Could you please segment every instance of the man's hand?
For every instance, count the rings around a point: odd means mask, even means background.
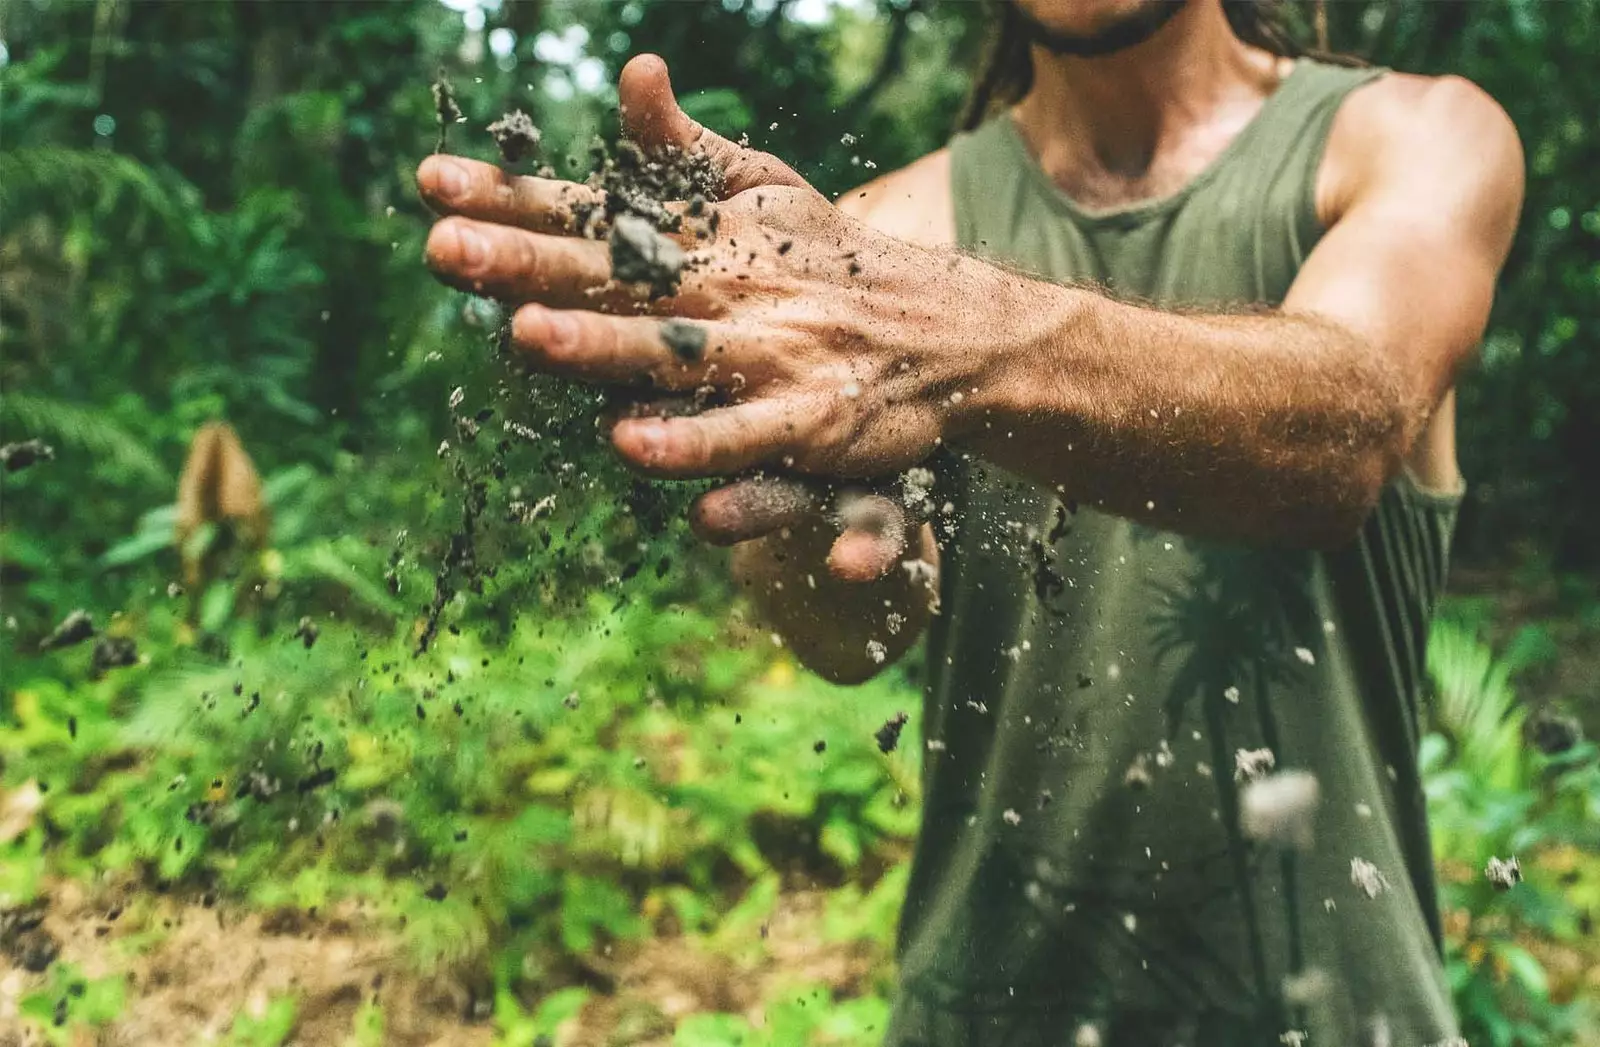
[[[621,418],[611,432],[622,457],[644,472],[663,477],[736,476],[758,469],[830,478],[868,479],[892,474],[923,461],[943,440],[981,362],[982,318],[952,323],[953,317],[999,299],[998,270],[882,236],[838,211],[788,167],[769,155],[738,146],[700,127],[677,106],[661,60],[643,55],[623,70],[620,91],[627,132],[645,148],[703,152],[723,177],[714,235],[707,242],[683,235],[692,262],[676,294],[647,307],[701,328],[704,349],[688,354],[663,337],[663,321],[613,280],[607,246],[577,236],[573,212],[596,203],[594,190],[577,184],[507,175],[493,166],[451,157],[430,157],[418,173],[424,197],[447,217],[436,226],[427,246],[429,263],[448,283],[516,303],[512,339],[542,370],[597,384],[648,389],[653,396],[697,397],[719,405],[697,413]],[[796,500],[791,480],[715,490],[698,504],[693,518],[702,535],[725,544],[791,526],[823,506],[820,495]],[[874,535],[857,528],[844,535],[829,562],[838,577],[862,580],[882,576],[897,560],[905,543],[885,537],[905,531],[904,511],[885,498],[877,515],[900,516],[900,524]]]

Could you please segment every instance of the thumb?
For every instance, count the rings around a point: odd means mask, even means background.
[[[841,491],[835,503],[836,524],[842,529],[828,556],[828,566],[831,574],[840,581],[862,583],[874,581],[889,573],[904,556],[908,538],[908,519],[903,507],[888,497],[857,488]]]
[[[698,124],[677,103],[665,61],[655,54],[641,54],[628,61],[619,77],[619,99],[624,132],[647,150],[679,149],[685,152],[703,152],[721,174],[724,198],[754,187],[770,185],[809,187],[803,178],[776,157],[732,142]]]

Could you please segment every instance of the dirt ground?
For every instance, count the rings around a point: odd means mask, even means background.
[[[375,1000],[384,1013],[384,1043],[393,1047],[483,1047],[493,1040],[492,1023],[468,1019],[474,1003],[468,987],[448,977],[422,978],[412,972],[396,943],[354,910],[312,917],[293,911],[265,915],[152,894],[90,894],[73,882],[54,885],[42,928],[60,947],[60,960],[76,965],[91,980],[120,972],[127,977],[127,1004],[112,1026],[73,1042],[88,1047],[181,1046],[219,1041],[239,1014],[261,1015],[274,997],[294,995],[298,1020],[288,1043],[302,1047],[338,1047],[349,1039],[358,1007]],[[858,993],[876,964],[870,946],[819,942],[823,895],[798,892],[780,897],[755,962],[740,963],[681,938],[651,939],[617,953],[612,992],[595,994],[578,1018],[561,1028],[554,1047],[668,1047],[677,1020],[702,1011],[737,1012],[759,1025],[764,1001],[779,984],[828,985],[838,996]],[[0,956],[0,1047],[31,1047],[48,1042],[26,1030],[17,1012],[21,999],[46,983],[46,974],[27,972],[10,957]]]

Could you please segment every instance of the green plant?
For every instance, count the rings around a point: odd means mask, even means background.
[[[1600,897],[1600,766],[1594,745],[1588,744],[1548,757],[1529,746],[1525,729],[1527,713],[1517,702],[1511,680],[1519,669],[1548,654],[1548,643],[1535,629],[1523,630],[1500,658],[1472,630],[1447,617],[1434,626],[1427,661],[1435,692],[1434,731],[1423,739],[1421,755],[1448,934],[1447,970],[1469,1041],[1503,1047],[1566,1043],[1588,1014],[1570,987],[1557,991],[1532,947],[1541,942],[1579,944],[1586,936],[1582,928]],[[1498,890],[1483,874],[1489,859],[1514,857],[1520,861],[1525,881],[1509,890]]]
[[[121,1012],[125,1004],[127,986],[121,976],[93,979],[85,977],[77,967],[64,963],[55,963],[50,969],[46,984],[23,998],[19,1005],[20,1014],[38,1029],[49,1043],[60,1047],[79,1042],[82,1030],[101,1028],[110,1024]]]

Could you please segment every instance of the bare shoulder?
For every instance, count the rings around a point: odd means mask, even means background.
[[[929,247],[950,247],[955,242],[954,221],[950,183],[950,159],[948,149],[940,149],[902,168],[884,175],[839,197],[837,204],[847,214],[888,235]]]
[[[1319,183],[1318,210],[1328,222],[1339,219],[1358,199],[1378,193],[1399,197],[1410,192],[1419,206],[1450,212],[1465,207],[1509,235],[1521,207],[1525,164],[1518,132],[1506,112],[1484,89],[1459,76],[1430,77],[1398,73],[1387,75],[1352,93],[1335,118]]]

